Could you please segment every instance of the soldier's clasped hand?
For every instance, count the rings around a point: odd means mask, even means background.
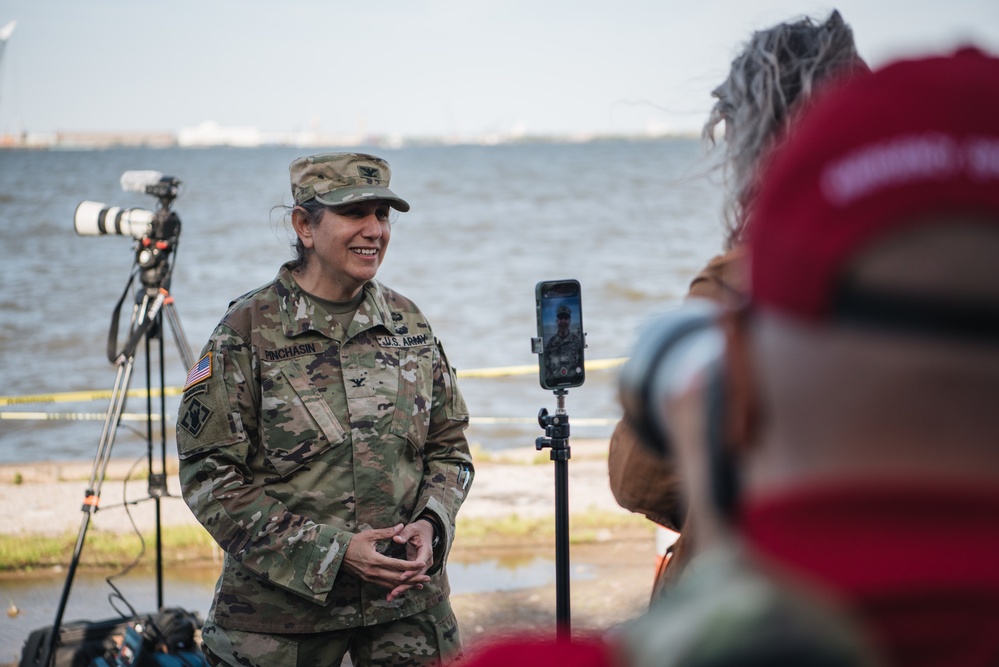
[[[348,545],[343,561],[343,566],[363,580],[391,590],[386,598],[389,602],[411,588],[419,588],[431,579],[425,573],[429,566],[427,559],[407,560],[389,557],[377,552],[377,543],[399,537],[403,537],[402,541],[407,543],[407,556],[411,548],[409,541],[423,539],[413,534],[415,524],[425,524],[432,537],[432,527],[422,520],[408,526],[401,524],[388,528],[363,530],[353,536]],[[431,538],[426,541],[428,552]]]

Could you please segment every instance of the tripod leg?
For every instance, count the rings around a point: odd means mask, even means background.
[[[156,559],[155,564],[157,609],[163,608],[163,589],[161,499],[167,493],[166,482],[166,462],[165,443],[166,439],[164,357],[164,343],[161,313],[155,329],[158,333],[159,343],[158,347],[159,375],[160,428],[161,437],[160,450],[160,473],[155,473],[153,439],[153,423],[151,417],[153,410],[152,374],[150,346],[150,336],[146,336],[146,357],[147,413],[150,417],[147,421],[147,441],[148,493],[154,502],[156,549]]]
[[[176,310],[171,297],[166,303],[163,310],[166,314],[173,335],[184,365],[185,370],[190,369],[194,364],[194,358],[180,322],[179,316]]]
[[[70,563],[54,622],[46,643],[41,664],[45,667],[50,667],[54,659],[54,650],[82,551],[91,516],[99,507],[100,493],[106,474],[117,428],[123,412],[134,363],[134,353],[130,353],[119,362],[110,402],[103,426],[82,508],[84,517]],[[134,332],[145,324],[151,299],[147,294],[135,305],[131,318],[130,331]]]
[[[91,476],[85,494],[85,500],[81,509],[84,515],[67,573],[53,625],[47,638],[41,664],[45,667],[49,667],[54,659],[54,653],[59,631],[79,562],[91,517],[99,508],[100,490],[105,476],[116,429],[123,411],[129,382],[133,365],[133,358],[129,357],[124,364],[119,366],[97,453],[95,457]]]
[[[171,296],[164,305],[163,310],[169,323],[174,339],[186,370],[191,368],[195,362]],[[163,607],[163,572],[161,514],[161,497],[155,496],[156,514],[157,560],[156,562],[158,606]],[[161,469],[163,473],[163,493],[166,493],[166,420],[165,397],[165,381],[163,351],[163,338],[161,332],[160,357],[161,401],[161,414],[163,418],[161,422],[161,428],[163,439],[161,450]]]

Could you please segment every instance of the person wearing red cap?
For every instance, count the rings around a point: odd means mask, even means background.
[[[629,630],[620,645],[627,664],[692,664],[662,659],[683,651],[668,641],[684,626],[683,646],[762,629],[761,619],[778,606],[759,596],[791,582],[850,613],[871,653],[860,659],[895,665],[989,665],[999,663],[999,452],[999,150],[999,60],[969,48],[950,56],[903,61],[852,79],[821,93],[772,156],[753,208],[749,239],[751,282],[749,307],[726,319],[725,392],[735,423],[746,425],[727,450],[739,480],[732,521],[741,547],[728,549],[728,556],[749,564],[751,574],[712,588],[691,580],[672,608],[659,608]]]
[[[856,612],[890,663],[910,665],[978,665],[999,663],[999,518],[999,323],[999,59],[966,48],[952,56],[900,62],[842,87],[815,107],[775,159],[758,202],[759,219],[751,237],[753,313],[733,336],[755,362],[759,428],[746,452],[741,530],[755,550],[772,562],[834,593]]]
[[[999,58],[966,48],[953,55],[901,61],[845,81],[818,94],[771,156],[753,207],[748,246],[751,275],[749,304],[721,316],[724,350],[714,389],[722,392],[734,425],[719,449],[690,447],[691,424],[703,426],[704,387],[692,383],[689,392],[660,396],[661,422],[689,455],[702,457],[698,470],[706,487],[719,464],[734,471],[728,532],[712,550],[698,555],[669,597],[605,642],[582,641],[572,644],[572,656],[582,664],[630,666],[771,664],[948,666],[999,665],[999,333]],[[509,647],[487,653],[471,667],[491,666],[490,656],[502,655],[513,665]],[[728,460],[710,462],[709,450]]]

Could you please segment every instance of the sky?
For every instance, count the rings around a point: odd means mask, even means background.
[[[86,0],[0,0],[0,25],[18,21],[0,62],[0,133],[75,131],[175,132],[210,120],[227,127],[255,127],[265,132],[319,131],[324,133],[414,137],[467,136],[489,134],[567,135],[695,132],[711,107],[710,90],[725,78],[730,61],[753,31],[783,20],[807,16],[824,19],[834,7],[853,28],[859,51],[873,65],[912,54],[945,51],[967,41],[999,54],[999,0],[842,0],[836,4],[771,0],[389,0],[363,3],[338,0]]]

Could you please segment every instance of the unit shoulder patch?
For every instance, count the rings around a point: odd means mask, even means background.
[[[190,401],[182,417],[179,421],[179,425],[191,434],[196,439],[204,428],[213,411],[196,398]]]

